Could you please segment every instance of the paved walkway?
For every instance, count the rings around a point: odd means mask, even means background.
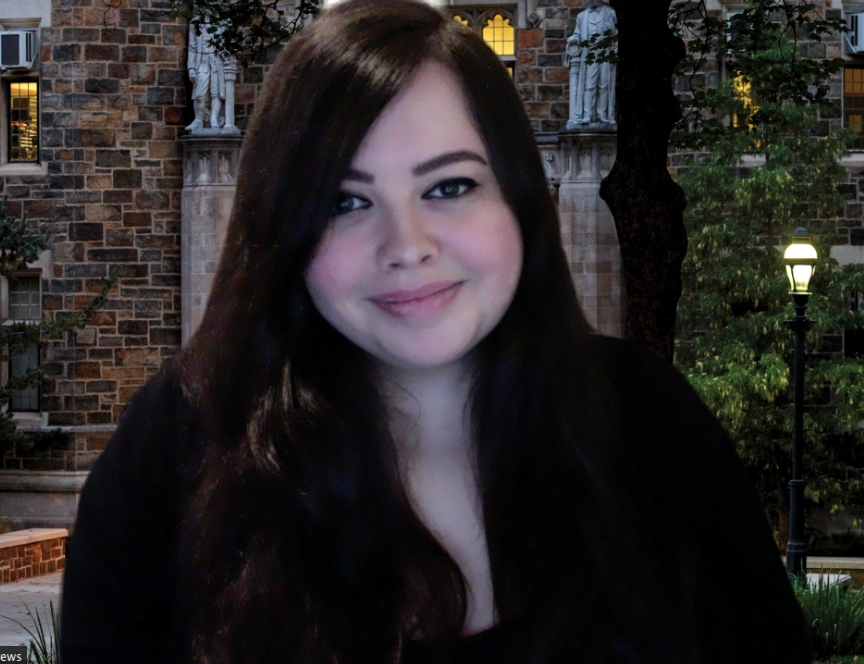
[[[43,628],[50,634],[51,624],[49,602],[53,602],[55,613],[59,607],[59,600],[62,572],[36,577],[8,584],[0,584],[0,646],[29,645],[30,637],[26,630],[8,618],[16,620],[35,633],[33,621],[34,616],[27,616],[28,608],[32,614],[37,611],[41,617]]]

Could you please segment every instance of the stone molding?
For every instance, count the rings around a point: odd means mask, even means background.
[[[610,171],[614,163],[617,149],[617,132],[611,131],[570,131],[559,134],[562,147],[563,163],[566,169],[562,176],[562,182],[600,182]]]
[[[216,185],[234,185],[242,137],[238,135],[214,134],[212,135],[187,135],[180,139],[183,146],[183,155],[184,189],[189,186]]]
[[[22,470],[1,470],[0,475],[0,513],[11,529],[30,529],[35,532],[45,528],[63,528],[71,530],[74,525],[81,491],[88,475],[88,471],[44,471]]]
[[[68,492],[75,493],[80,492],[90,471],[41,471],[19,470],[0,470],[0,493],[11,491],[46,492]],[[2,546],[2,539],[5,535],[0,535],[0,546]]]

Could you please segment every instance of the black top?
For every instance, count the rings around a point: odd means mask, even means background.
[[[437,646],[420,640],[409,640],[404,644],[402,652],[402,664],[497,664],[508,660],[506,649],[506,639],[508,628],[501,623],[493,627],[461,639],[456,643],[450,646]]]
[[[623,434],[616,455],[624,463],[639,463],[639,472],[651,476],[668,491],[664,509],[674,510],[674,523],[682,523],[695,545],[692,553],[697,571],[695,609],[700,644],[706,655],[698,664],[810,664],[807,633],[759,499],[728,438],[683,378],[665,360],[634,345],[600,337],[583,340],[603,366],[615,398],[613,417],[622,422]],[[68,552],[62,599],[62,656],[64,664],[126,664],[189,661],[189,633],[182,605],[185,597],[176,569],[182,507],[190,496],[192,479],[204,453],[195,410],[184,397],[171,361],[131,401],[111,442],[99,458],[82,492],[77,521]],[[404,643],[402,664],[480,664],[487,662],[522,664],[509,627],[503,624],[444,648],[416,641]],[[663,519],[665,515],[647,505],[646,518]]]

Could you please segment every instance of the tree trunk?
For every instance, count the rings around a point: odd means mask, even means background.
[[[684,43],[672,34],[667,25],[667,13],[671,0],[610,0],[618,16],[619,45],[616,94],[617,98],[618,148],[615,164],[601,185],[600,193],[613,214],[620,244],[625,290],[625,337],[641,343],[671,360],[673,356],[676,310],[682,287],[681,267],[688,246],[682,213],[686,203],[682,189],[672,181],[667,169],[668,140],[672,127],[680,116],[680,107],[672,91],[672,77],[675,66],[684,55]]]

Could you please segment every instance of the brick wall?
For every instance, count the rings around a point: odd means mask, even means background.
[[[98,0],[78,0],[74,6],[54,4],[51,28],[42,30],[42,158],[49,168],[47,178],[6,178],[5,187],[31,216],[50,225],[53,237],[53,274],[43,275],[43,307],[46,320],[83,306],[101,288],[101,279],[114,270],[119,278],[104,309],[97,313],[91,327],[45,344],[42,410],[48,412],[48,425],[100,425],[115,422],[128,399],[179,343],[179,213],[182,162],[177,137],[186,117],[185,28],[159,10],[164,3],[146,1],[130,6],[125,0],[110,8]]]
[[[26,214],[35,226],[47,225],[53,235],[52,272],[43,274],[43,318],[50,321],[85,305],[101,287],[102,279],[113,271],[119,276],[105,307],[96,313],[91,327],[45,343],[43,353],[42,410],[48,413],[48,426],[76,426],[76,444],[52,456],[51,466],[68,470],[87,468],[111,435],[97,429],[116,423],[127,401],[180,343],[180,200],[182,181],[182,155],[178,138],[192,118],[186,64],[186,25],[167,16],[168,3],[158,0],[77,0],[73,3],[54,1],[50,27],[41,30],[41,160],[48,174],[0,177],[0,190],[9,197],[10,214]],[[241,68],[236,86],[237,126],[245,128],[268,63]]]
[[[67,532],[65,529],[33,529],[0,535],[0,584],[52,573],[63,570],[65,566],[65,548]]]
[[[176,352],[180,341],[180,199],[183,166],[178,138],[192,118],[186,67],[186,25],[167,17],[165,0],[55,0],[51,28],[41,30],[42,159],[48,174],[0,177],[0,190],[9,197],[11,214],[27,213],[35,225],[47,224],[54,236],[52,271],[43,275],[43,307],[46,320],[64,315],[89,301],[111,269],[120,276],[105,308],[97,312],[91,327],[45,343],[43,359],[43,405],[50,426],[75,426],[75,442],[67,449],[52,450],[36,465],[66,470],[87,469],[108,438],[128,400],[167,357]],[[536,132],[555,133],[564,129],[569,113],[569,69],[562,64],[566,43],[585,0],[538,0],[529,28],[518,30],[516,83]],[[235,92],[237,126],[244,129],[256,102],[266,70],[278,51],[272,48],[264,62],[240,69]],[[860,195],[864,171],[851,172],[848,185],[849,207],[841,225],[852,244],[864,244]],[[840,47],[839,40],[825,43],[826,56],[836,55]],[[837,80],[831,94],[839,100],[843,85]],[[834,127],[842,120],[826,116],[827,126]],[[26,467],[17,457],[11,467]]]
[[[516,83],[535,132],[545,133],[563,131],[569,116],[569,67],[564,67],[564,56],[567,38],[574,32],[576,16],[585,4],[582,0],[540,0],[536,13],[538,21],[535,27],[517,31],[517,60]]]
[[[35,224],[49,226],[53,237],[52,272],[43,275],[43,317],[48,321],[84,306],[101,287],[101,279],[113,271],[119,276],[106,306],[96,314],[91,327],[45,343],[43,354],[42,410],[48,413],[48,426],[114,424],[127,400],[179,345],[180,313],[179,216],[182,161],[177,138],[186,118],[185,28],[166,15],[159,1],[114,2],[112,6],[99,0],[78,0],[74,3],[54,3],[51,26],[41,30],[41,158],[48,175],[0,177],[0,187],[9,198],[11,214],[26,213]],[[66,469],[85,467],[96,449],[105,444],[105,433],[81,436]]]

